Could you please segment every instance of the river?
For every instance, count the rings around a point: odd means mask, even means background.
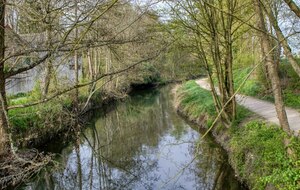
[[[244,189],[235,178],[232,170],[228,163],[224,150],[209,137],[200,140],[201,134],[194,125],[189,123],[177,114],[173,104],[173,97],[170,86],[159,89],[136,92],[127,100],[116,105],[106,113],[100,111],[95,113],[82,135],[78,146],[73,143],[54,143],[45,148],[45,151],[57,153],[56,160],[56,167],[48,168],[18,189],[57,189],[134,189],[138,190],[147,189],[165,189],[169,190],[184,189],[188,190],[199,189],[203,190],[218,189],[227,190],[225,189],[237,190]]]

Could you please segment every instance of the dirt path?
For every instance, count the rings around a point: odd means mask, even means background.
[[[279,125],[279,121],[276,114],[275,105],[272,103],[255,98],[243,95],[237,95],[236,97],[238,104],[239,104],[247,108],[253,112],[263,117],[264,118],[268,121],[276,124]],[[300,114],[297,110],[290,108],[287,107],[286,110],[290,126],[291,129],[297,134],[299,134],[300,128]],[[210,90],[210,87],[207,81],[207,79],[200,79],[195,82],[201,87],[205,89]]]

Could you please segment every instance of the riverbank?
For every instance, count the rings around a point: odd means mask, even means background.
[[[62,144],[72,141],[76,138],[76,131],[79,128],[75,128],[75,117],[78,117],[80,130],[84,127],[89,118],[91,117],[90,110],[98,108],[104,109],[109,105],[123,98],[123,97],[114,96],[110,94],[106,94],[102,91],[98,91],[91,97],[80,94],[79,102],[79,106],[82,110],[79,114],[75,114],[73,101],[74,94],[70,93],[60,97],[58,97],[49,102],[35,106],[18,109],[10,110],[9,114],[10,124],[12,127],[12,136],[15,149],[15,153],[8,154],[0,158],[0,189],[6,189],[4,188],[14,189],[15,186],[27,180],[36,174],[48,165],[55,165],[51,153],[44,154],[43,147],[44,147],[54,140],[63,139]],[[10,100],[10,105],[17,104],[25,104],[34,98],[34,91],[29,94]],[[35,148],[42,149],[41,153]]]
[[[237,176],[240,181],[248,185],[250,189],[300,189],[300,168],[299,164],[300,150],[299,151],[300,144],[298,139],[291,137],[291,147],[295,153],[293,158],[287,155],[283,140],[286,135],[283,131],[276,126],[266,123],[261,119],[242,107],[238,107],[238,118],[228,130],[220,125],[215,126],[211,133],[220,144],[228,152],[229,161],[235,171]],[[195,81],[190,81],[180,86],[176,91],[176,97],[175,104],[179,112],[185,116],[190,120],[196,123],[202,128],[207,129],[207,126],[210,126],[216,114],[212,98],[210,92],[199,87]]]
[[[50,141],[55,138],[61,137],[65,138],[72,134],[73,128],[75,121],[74,109],[74,105],[72,102],[72,98],[73,94],[71,93],[64,96],[56,98],[53,101],[32,107],[10,110],[9,115],[10,121],[12,128],[12,134],[14,142],[16,147],[21,148],[30,148],[40,146]],[[82,112],[78,115],[80,122],[84,122],[86,119],[87,112],[95,107],[99,108],[118,100],[123,98],[107,94],[106,94],[99,90],[91,99],[87,96],[82,95],[79,99],[79,107],[84,108]],[[21,104],[20,99],[14,102],[16,104]],[[30,95],[25,98],[30,100]]]
[[[134,83],[126,87],[122,88],[122,92],[102,90],[95,91],[91,97],[88,88],[79,89],[79,110],[83,110],[77,115],[75,115],[74,108],[74,100],[75,94],[72,92],[56,98],[48,102],[29,107],[10,110],[9,113],[10,123],[12,127],[12,134],[15,146],[19,148],[27,148],[40,147],[57,138],[69,139],[73,134],[75,122],[75,117],[79,117],[80,125],[84,125],[89,118],[89,111],[98,108],[104,109],[109,105],[127,98],[128,95],[136,90],[147,88],[154,88],[160,85],[159,83],[147,83]],[[34,89],[33,91],[26,93],[14,96],[9,99],[9,105],[14,106],[14,105],[25,104],[36,101],[41,99],[40,89]]]

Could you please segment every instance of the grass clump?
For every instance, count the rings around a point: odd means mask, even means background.
[[[13,109],[9,111],[9,118],[14,130],[21,131],[27,130],[31,128],[38,128],[49,127],[47,126],[51,123],[55,123],[57,119],[62,117],[64,110],[63,111],[63,106],[54,102],[50,102],[44,104],[25,108],[19,109]]]
[[[179,107],[187,114],[187,116],[194,120],[195,120],[201,115],[207,115],[210,117],[216,115],[216,111],[215,111],[213,99],[209,91],[206,90],[199,87],[199,85],[194,81],[189,81],[185,83],[178,89],[177,94],[178,99],[179,103]]]
[[[293,190],[300,189],[300,162],[297,158],[291,159],[287,154],[287,152],[282,139],[286,138],[286,134],[281,129],[276,126],[270,126],[263,122],[259,121],[253,121],[240,128],[234,133],[230,142],[230,146],[232,150],[231,160],[237,168],[241,177],[245,179],[250,179],[253,189],[265,189],[267,184],[271,184],[280,189],[288,189]],[[293,139],[291,144],[292,148],[295,152],[296,157],[299,157],[299,140]]]

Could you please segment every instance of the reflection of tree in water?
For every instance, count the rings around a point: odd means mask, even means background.
[[[218,147],[213,147],[211,141],[203,141],[199,147],[199,152],[196,161],[185,171],[184,180],[177,184],[172,185],[160,178],[162,173],[168,171],[161,171],[161,159],[156,156],[165,150],[166,155],[162,155],[168,163],[177,162],[183,157],[188,163],[195,153],[196,144],[192,142],[198,138],[198,134],[190,129],[187,125],[176,113],[171,102],[172,98],[169,89],[162,89],[162,93],[154,91],[131,97],[131,99],[116,106],[114,110],[107,113],[97,118],[92,127],[86,129],[82,137],[79,149],[70,146],[64,149],[62,153],[59,162],[64,166],[53,174],[45,172],[42,180],[38,180],[32,185],[33,189],[67,189],[80,189],[82,183],[82,189],[151,189],[157,185],[157,181],[164,183],[162,187],[171,188],[186,188],[185,184],[181,184],[191,180],[195,187],[192,189],[211,189],[214,187],[221,187],[224,183],[227,174],[223,172],[223,164],[222,150]],[[184,148],[188,150],[182,156],[178,145],[168,145],[170,139],[176,143],[185,143]],[[174,151],[179,151],[175,153],[179,158],[174,157]],[[177,174],[170,173],[170,178]],[[214,181],[221,185],[214,185]],[[170,152],[171,157],[167,157]],[[192,141],[188,143],[183,141]]]
[[[197,158],[195,162],[196,167],[192,167],[188,170],[196,175],[197,182],[197,189],[210,190],[238,190],[242,188],[236,179],[232,171],[231,167],[228,163],[227,156],[222,148],[217,144],[208,136],[204,140],[200,140],[201,145],[197,147],[199,152],[196,151],[196,147],[190,150],[198,154]]]

